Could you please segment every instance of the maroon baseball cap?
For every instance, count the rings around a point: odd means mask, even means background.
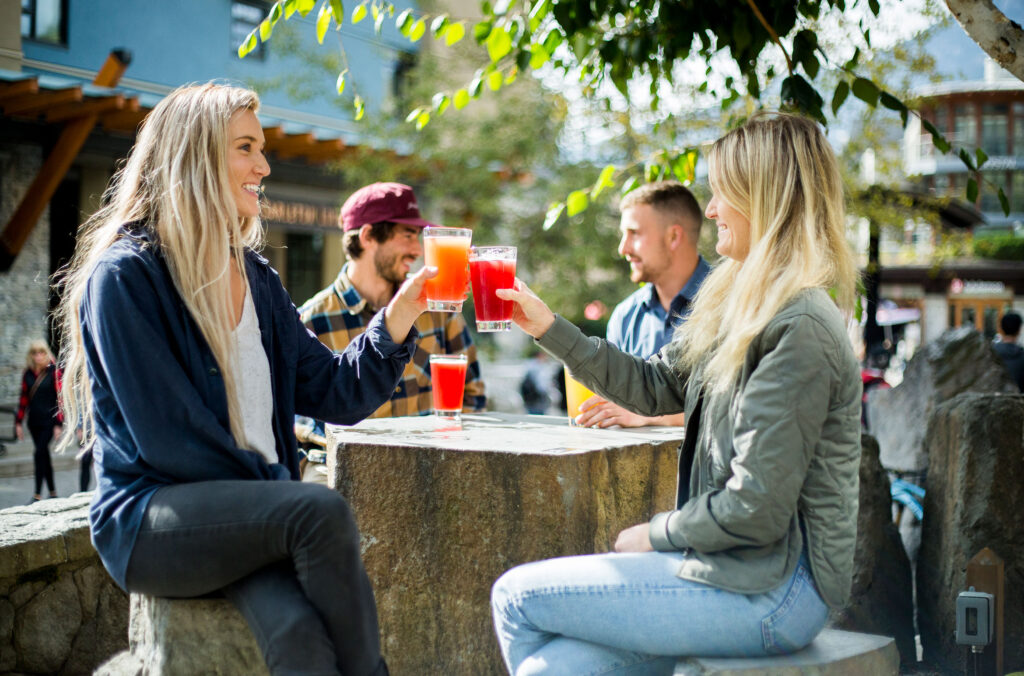
[[[347,199],[341,210],[340,221],[344,231],[358,229],[364,225],[382,222],[393,222],[413,225],[420,227],[437,227],[422,218],[412,188],[404,184],[388,182],[380,182],[368,185],[358,190]]]

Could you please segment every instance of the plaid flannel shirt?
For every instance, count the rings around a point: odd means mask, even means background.
[[[392,397],[369,417],[375,418],[429,414],[433,409],[429,362],[430,354],[467,354],[467,368],[463,412],[476,412],[485,410],[486,399],[476,352],[465,321],[460,313],[424,312],[414,324],[419,333],[413,358],[408,364]],[[302,321],[322,342],[336,352],[342,352],[351,340],[362,333],[375,313],[354,287],[346,274],[347,263],[333,284],[318,293],[298,309]]]

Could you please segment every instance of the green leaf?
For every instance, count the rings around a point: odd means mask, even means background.
[[[977,167],[979,170],[982,166],[989,158],[983,149],[977,147],[975,152],[977,160]]]
[[[550,55],[542,44],[535,43],[530,45],[529,49],[531,54],[529,62],[530,68],[535,70],[540,68],[550,60]]]
[[[316,4],[316,0],[297,0],[296,4],[296,8],[300,15],[304,17],[313,10]]]
[[[456,109],[460,110],[466,106],[470,102],[470,97],[468,92],[465,88],[461,88],[454,93],[453,103]]]
[[[854,80],[852,87],[852,91],[855,96],[874,108],[877,104],[879,95],[879,89],[872,81],[859,77]]]
[[[448,95],[442,92],[438,92],[433,95],[432,100],[433,107],[440,114],[444,113],[451,103],[451,100]]]
[[[1001,186],[998,190],[998,196],[1003,212],[1005,216],[1009,216],[1010,212],[1010,206],[1009,201]]]
[[[336,82],[336,89],[338,94],[341,95],[344,91],[346,83],[346,75],[349,69],[344,69],[339,75]]]
[[[316,20],[316,34],[318,43],[322,44],[326,32],[330,26],[332,15],[332,10],[330,4],[325,1],[321,7]]]
[[[374,30],[377,35],[380,35],[382,32],[383,21],[387,18],[387,13],[384,11],[379,11],[375,14],[374,21]]]
[[[783,103],[787,106],[793,107],[811,117],[825,123],[824,115],[822,109],[824,103],[820,95],[800,74],[793,74],[783,80],[780,92]]]
[[[409,123],[416,119],[420,114],[423,110],[420,108],[416,108],[409,113],[405,119],[405,122]]]
[[[396,19],[395,24],[399,31],[404,36],[408,39],[413,22],[412,9],[407,9],[400,13]]]
[[[869,9],[873,14],[876,18],[879,14],[880,8],[879,0],[868,0]]]
[[[416,128],[418,131],[423,129],[430,121],[430,114],[426,111],[422,111],[416,119]]]
[[[473,31],[474,39],[478,44],[482,44],[491,35],[493,24],[490,20],[485,20],[474,25]]]
[[[517,66],[513,66],[508,72],[505,76],[503,82],[504,85],[509,85],[515,82],[517,78],[519,70]]]
[[[447,15],[440,15],[433,20],[431,24],[431,30],[433,35],[437,38],[441,37],[449,25],[449,19]]]
[[[974,166],[973,160],[967,151],[962,147],[959,151],[958,155],[961,160],[969,169],[974,170],[978,168]]]
[[[357,24],[367,17],[367,10],[364,2],[353,9],[352,15],[351,19],[353,24]]]
[[[604,190],[606,188],[615,186],[614,183],[611,179],[615,171],[615,165],[607,165],[604,168],[590,191],[590,195],[592,199],[596,200]]]
[[[549,230],[555,223],[564,211],[566,206],[565,203],[552,203],[549,207],[546,213],[544,222],[542,228],[545,231]]]
[[[585,190],[575,190],[568,195],[566,204],[567,206],[567,215],[571,217],[576,215],[587,209],[589,205],[589,199]]]
[[[497,91],[501,88],[503,81],[503,77],[500,71],[495,70],[487,74],[486,80],[488,87],[493,91]]]
[[[257,47],[258,43],[257,36],[257,31],[253,30],[242,43],[238,48],[238,54],[239,58],[243,58]]]
[[[635,176],[631,176],[624,184],[620,190],[620,194],[624,196],[633,190],[637,188],[640,184],[639,179]]]
[[[269,19],[265,19],[259,24],[259,28],[258,28],[261,41],[265,42],[271,37],[272,29],[272,25]]]
[[[972,204],[977,203],[978,193],[978,184],[976,179],[972,177],[968,179],[966,187],[966,197],[968,202]]]
[[[849,83],[845,80],[840,80],[836,87],[832,100],[831,107],[834,116],[838,115],[838,111],[849,95],[850,90]]]
[[[419,18],[414,24],[410,31],[409,39],[413,42],[417,42],[422,38],[426,31],[426,23],[424,18]]]
[[[297,9],[298,4],[297,0],[285,0],[284,5],[284,15],[286,20],[292,16]]]
[[[882,90],[879,95],[879,101],[884,107],[894,111],[902,112],[906,110],[906,107],[904,103],[894,96]]]
[[[509,34],[506,30],[498,28],[492,31],[486,42],[486,47],[492,63],[497,63],[511,51],[512,45],[512,41]]]
[[[332,14],[337,25],[341,27],[344,17],[344,9],[342,0],[330,0],[331,10],[332,8]]]
[[[465,35],[465,25],[461,22],[456,22],[449,25],[444,34],[445,42],[447,46],[451,46],[462,40]]]
[[[483,85],[483,75],[477,75],[471,82],[469,88],[470,96],[474,99],[479,98],[482,93]]]
[[[677,180],[685,185],[690,185],[695,179],[696,175],[695,171],[698,157],[698,152],[695,150],[690,150],[678,156],[673,160],[671,166],[673,174]]]
[[[941,153],[948,153],[950,150],[950,144],[933,124],[929,121],[922,118],[921,121],[926,130],[931,134],[933,140],[933,144]]]
[[[538,21],[542,19],[550,12],[551,6],[550,0],[538,0],[532,4],[528,17],[532,21]]]
[[[272,24],[276,24],[282,15],[282,2],[280,1],[274,4],[268,16],[268,17]]]
[[[364,117],[365,111],[365,105],[364,101],[361,96],[356,95],[354,99],[355,119],[356,121],[360,121]]]
[[[372,17],[376,22],[381,15],[381,11],[376,1],[371,4],[370,8]]]

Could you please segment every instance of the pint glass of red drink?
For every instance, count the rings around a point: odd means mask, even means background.
[[[429,359],[432,385],[432,395],[433,407],[435,415],[460,422],[467,366],[467,358],[465,354],[459,355],[431,355]]]
[[[512,246],[473,247],[470,252],[469,261],[477,330],[481,332],[492,332],[510,330],[514,301],[499,299],[494,292],[499,289],[511,289],[514,285],[517,249]]]
[[[424,253],[425,265],[437,267],[438,275],[425,281],[425,288],[428,310],[434,311],[457,312],[461,311],[469,280],[469,265],[468,260],[472,231],[463,228],[427,227],[424,231]]]

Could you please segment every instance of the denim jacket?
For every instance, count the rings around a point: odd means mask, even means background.
[[[267,260],[249,251],[244,260],[270,370],[274,407],[273,426],[279,462],[268,464],[260,453],[240,448],[230,433],[225,383],[211,351],[175,287],[164,259],[143,228],[129,230],[105,252],[91,274],[79,313],[93,398],[96,438],[93,448],[99,482],[90,510],[91,538],[105,566],[119,586],[124,586],[126,569],[148,501],[159,487],[179,483],[218,480],[298,480],[298,459],[292,426],[295,412],[340,424],[352,424],[364,418],[390,396],[411,354],[417,333],[413,330],[402,345],[395,343],[386,329],[381,311],[364,333],[342,354],[335,355],[304,328],[290,299]]]
[[[744,594],[762,593],[780,585],[794,573],[801,551],[806,548],[814,580],[823,599],[832,607],[843,607],[849,596],[856,538],[859,486],[861,384],[859,372],[839,311],[823,289],[806,289],[776,315],[750,345],[736,383],[725,393],[705,392],[688,486],[681,486],[678,508],[655,515],[650,524],[650,538],[655,550],[681,550],[687,553],[678,576]],[[648,361],[627,355],[597,338],[588,338],[560,317],[538,344],[567,365],[574,376],[604,397],[645,416],[685,412],[690,421],[703,388],[702,365],[688,373],[680,364],[681,345],[674,341]]]

